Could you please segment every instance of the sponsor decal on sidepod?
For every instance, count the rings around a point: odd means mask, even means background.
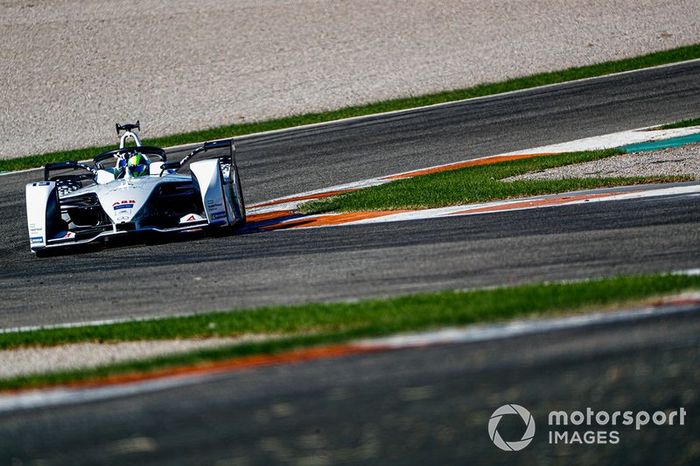
[[[121,200],[123,201],[113,203],[113,210],[129,209],[133,208],[135,203],[135,200]]]

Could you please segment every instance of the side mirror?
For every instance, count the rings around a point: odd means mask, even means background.
[[[225,139],[227,140],[222,140],[207,142],[203,146],[205,151],[213,149],[223,148],[230,147],[232,143],[232,139]]]
[[[182,167],[180,161],[172,161],[168,162],[164,162],[161,166],[161,170],[167,170],[174,169],[176,170]]]

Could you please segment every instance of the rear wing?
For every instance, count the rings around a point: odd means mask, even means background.
[[[226,139],[206,142],[202,145],[197,147],[179,161],[165,162],[162,166],[162,170],[178,170],[188,163],[195,156],[203,152],[214,151],[219,151],[220,153],[219,158],[225,163],[231,163],[235,164],[235,147],[232,139]]]

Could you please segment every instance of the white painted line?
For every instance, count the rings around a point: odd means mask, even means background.
[[[481,325],[476,325],[464,328],[450,328],[429,332],[421,332],[361,341],[355,344],[367,348],[387,348],[396,349],[458,343],[480,342],[538,333],[550,332],[580,328],[593,325],[618,323],[639,320],[652,316],[662,316],[688,312],[700,312],[700,294],[687,295],[688,301],[696,301],[675,305],[650,306],[645,308],[610,312],[601,312],[557,318],[545,319],[516,320],[501,324]]]
[[[12,171],[0,172],[0,177],[3,176],[7,176],[25,173],[41,170],[43,170],[43,167],[35,167],[37,168],[33,168],[18,170]]]
[[[25,326],[0,329],[0,334],[17,333],[47,330],[77,328],[92,326],[115,325],[115,324],[135,322],[160,320],[164,319],[196,316],[196,313],[183,313],[181,314],[175,314],[159,316],[134,317],[128,318],[120,318],[78,322],[55,324],[36,326]]]
[[[696,276],[700,275],[700,268],[697,268],[693,269],[681,270],[672,272],[673,275],[679,275]]]
[[[533,149],[512,152],[507,155],[515,155],[532,153],[537,152],[552,152],[556,153],[586,151],[616,148],[631,144],[661,140],[690,135],[700,132],[700,126],[687,127],[663,130],[638,129],[585,138],[573,141],[543,146]]]
[[[675,186],[666,188],[662,187],[659,188],[612,195],[608,197],[598,198],[582,202],[601,202],[609,200],[620,200],[637,199],[655,197],[661,197],[675,195],[686,195],[696,193],[700,193],[700,184],[690,184],[692,185]]]
[[[44,166],[40,166],[40,167],[31,168],[19,170],[0,172],[0,177],[20,174],[43,170]],[[80,160],[79,162],[83,163],[87,163],[92,162],[92,159],[86,159],[84,160]],[[10,160],[12,159],[7,159]]]
[[[347,183],[330,187],[304,192],[297,194],[276,198],[258,203],[249,206],[249,213],[256,214],[271,212],[276,212],[282,210],[291,210],[295,209],[301,204],[309,201],[303,200],[301,201],[293,199],[300,197],[305,197],[337,191],[350,190],[355,190],[387,183],[382,177]],[[271,205],[265,205],[272,203]]]
[[[0,413],[24,409],[31,409],[45,407],[84,403],[141,394],[190,385],[204,380],[217,374],[194,376],[176,376],[110,386],[77,389],[61,388],[42,390],[34,390],[17,394],[0,395]]]

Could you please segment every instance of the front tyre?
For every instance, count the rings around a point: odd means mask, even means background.
[[[231,192],[231,197],[235,216],[238,220],[236,227],[244,226],[246,222],[246,213],[244,197],[238,169],[236,165],[232,163],[230,176],[231,180],[230,186]]]

